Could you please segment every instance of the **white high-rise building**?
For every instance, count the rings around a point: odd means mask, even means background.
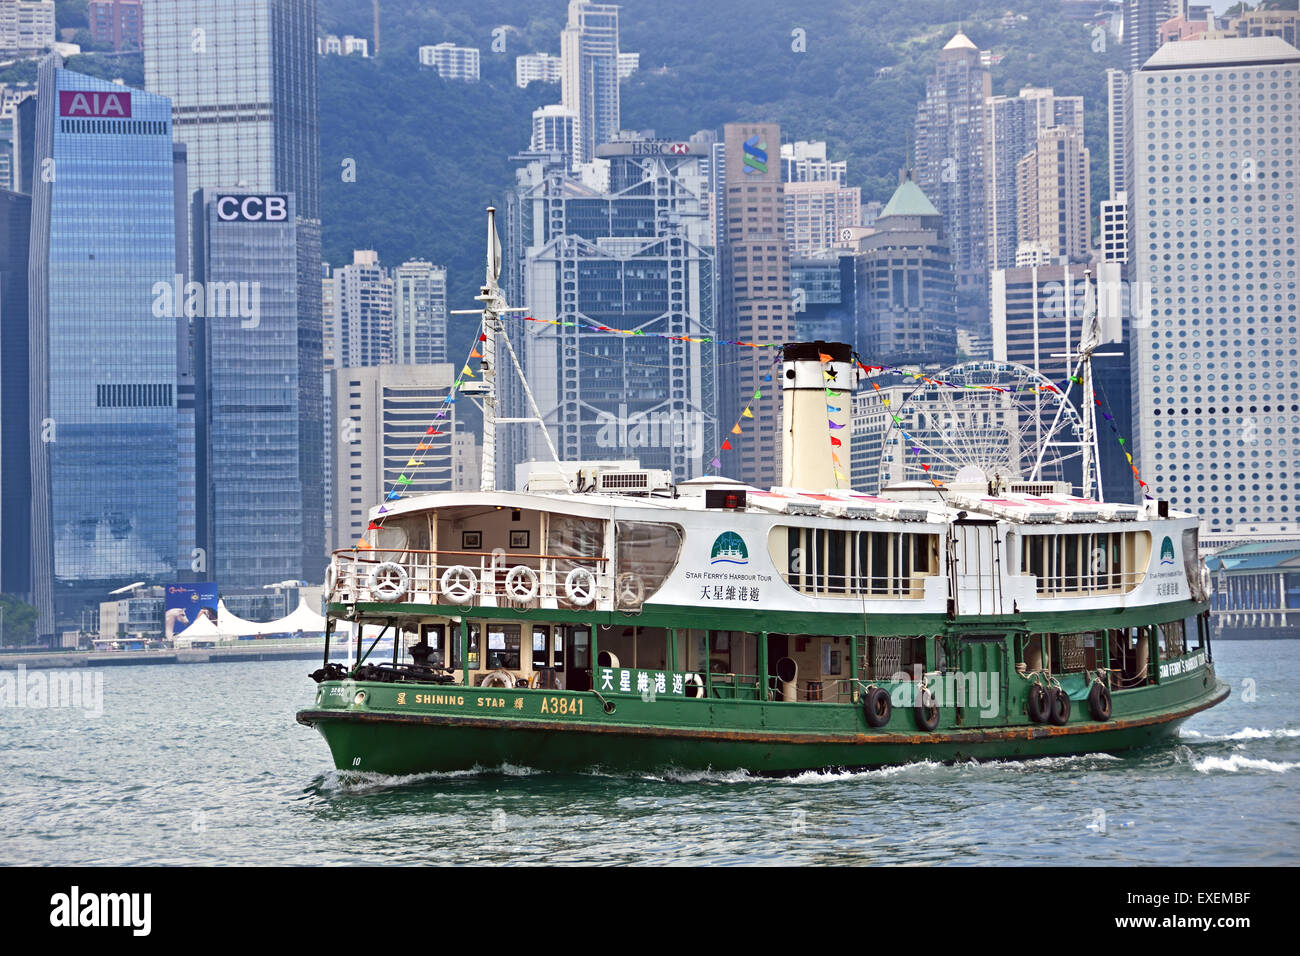
[[[393,274],[393,359],[398,364],[418,364],[425,365],[446,362],[447,305],[446,300],[446,268],[423,260],[408,260],[397,267]]]
[[[435,69],[442,79],[470,82],[477,82],[480,78],[480,52],[477,48],[459,47],[449,41],[433,45],[419,46],[418,56],[421,66]]]
[[[1081,96],[1057,96],[1051,88],[1025,87],[1015,97],[1001,96],[989,97],[984,104],[984,163],[987,242],[991,268],[1005,268],[1012,263],[1023,238],[1019,233],[1019,194],[1018,165],[1036,147],[1039,134],[1045,129],[1059,127],[1076,130],[1081,139],[1083,135],[1083,102]]]
[[[1132,374],[1137,441],[1135,459],[1151,493],[1203,516],[1203,529],[1213,536],[1246,526],[1294,533],[1300,514],[1294,491],[1300,481],[1300,365],[1296,286],[1296,196],[1300,189],[1295,143],[1300,121],[1300,51],[1278,37],[1178,42],[1161,46],[1132,78],[1135,173],[1130,188],[1136,281],[1150,285],[1150,317],[1135,316]]]
[[[516,71],[516,85],[525,89],[531,82],[557,83],[561,80],[562,58],[543,52],[537,53],[520,55],[515,61]]]
[[[0,0],[0,52],[10,53],[19,52],[34,52],[48,49],[54,44],[56,27],[55,4],[52,0]]]
[[[845,187],[847,180],[847,160],[832,161],[828,159],[827,144],[823,141],[797,141],[783,144],[780,149],[783,181],[788,183],[803,182],[833,182]]]
[[[555,104],[542,107],[532,113],[532,134],[530,142],[530,150],[536,152],[549,151],[563,153],[566,157],[566,165],[571,165],[575,145],[574,141],[577,119],[574,113],[562,105]]]
[[[618,5],[592,3],[587,0],[571,0],[568,9],[568,22],[560,37],[563,63],[561,76],[562,104],[575,114],[577,121],[575,160],[583,164],[593,160],[596,146],[612,141],[620,126]]]
[[[393,281],[373,250],[355,250],[352,264],[336,268],[333,275],[333,327],[331,337],[334,347],[334,366],[339,367],[359,367],[391,364],[394,359],[393,336]]]

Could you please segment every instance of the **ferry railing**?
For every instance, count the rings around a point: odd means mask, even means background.
[[[334,551],[326,582],[326,598],[332,603],[432,604],[456,606],[613,611],[615,583],[607,558],[497,552],[375,548]]]

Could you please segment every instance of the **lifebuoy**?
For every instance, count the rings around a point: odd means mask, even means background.
[[[1040,684],[1034,683],[1029,689],[1026,701],[1026,709],[1029,720],[1035,723],[1042,723],[1047,719],[1049,712],[1049,696],[1045,688]]]
[[[335,593],[338,581],[338,566],[332,561],[327,568],[325,576],[324,588],[326,601],[332,600]]]
[[[684,681],[685,691],[685,697],[700,698],[704,697],[706,692],[705,685],[703,678],[698,674],[691,673],[686,675]]]
[[[880,687],[873,687],[868,689],[863,698],[864,713],[867,723],[874,728],[884,727],[889,721],[892,714],[892,703],[889,693]]]
[[[490,687],[513,688],[516,686],[513,676],[507,671],[503,669],[499,669],[492,672],[485,677],[479,686],[482,687]]]
[[[1071,710],[1071,702],[1069,697],[1063,689],[1057,687],[1051,701],[1050,720],[1053,725],[1063,726],[1068,722]]]
[[[570,603],[579,607],[584,607],[595,601],[596,583],[595,575],[588,569],[581,567],[575,567],[567,573],[564,584],[566,595]]]
[[[440,593],[455,604],[466,604],[477,591],[478,587],[477,578],[471,569],[463,565],[458,565],[447,568],[440,577]]]
[[[409,581],[409,577],[405,568],[396,562],[389,561],[378,564],[372,571],[369,577],[369,588],[373,597],[383,601],[394,601],[406,594]]]
[[[929,689],[921,689],[920,698],[913,709],[915,723],[919,729],[928,732],[933,731],[939,724],[939,709],[933,695]]]
[[[1089,710],[1093,719],[1100,722],[1109,720],[1112,710],[1112,702],[1110,692],[1102,682],[1096,682],[1090,690],[1088,701]]]
[[[512,600],[523,603],[533,600],[537,596],[539,583],[538,575],[531,567],[520,565],[512,568],[507,574],[505,580],[505,587],[508,595]]]
[[[616,591],[618,595],[618,604],[620,608],[638,607],[644,602],[645,592],[644,584],[639,574],[632,572],[624,572],[618,575],[616,586]]]

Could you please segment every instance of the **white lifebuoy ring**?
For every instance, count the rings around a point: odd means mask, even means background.
[[[334,597],[338,582],[339,573],[337,564],[331,562],[327,568],[324,583],[325,598],[327,602]]]
[[[405,568],[396,562],[390,561],[378,564],[372,571],[369,577],[369,586],[372,596],[383,601],[395,601],[406,594],[409,581],[409,577]]]
[[[539,581],[537,573],[529,566],[519,565],[512,568],[507,574],[504,581],[506,592],[510,599],[518,602],[525,603],[534,599],[538,592]]]
[[[693,698],[701,698],[705,696],[705,683],[700,674],[691,673],[686,675],[684,680],[685,690],[685,696]]]
[[[487,688],[495,687],[508,688],[514,688],[516,684],[514,677],[507,671],[503,669],[499,669],[492,672],[485,677],[479,686]]]
[[[478,583],[475,573],[465,565],[456,565],[446,569],[440,579],[440,590],[442,595],[457,604],[466,604],[478,590]]]
[[[618,606],[622,608],[637,607],[644,603],[645,593],[645,587],[640,575],[634,572],[624,572],[618,575],[616,586],[616,592],[618,596]]]
[[[594,574],[586,568],[576,567],[569,571],[565,578],[565,591],[569,602],[578,607],[584,607],[594,602],[597,582]]]

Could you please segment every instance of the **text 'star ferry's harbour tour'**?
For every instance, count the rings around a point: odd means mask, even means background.
[[[498,253],[490,215],[487,282],[483,289],[484,488],[390,500],[374,511],[365,547],[334,553],[327,583],[327,643],[350,631],[348,665],[325,661],[314,703],[297,720],[322,732],[339,770],[400,774],[518,765],[557,771],[663,772],[705,770],[781,774],[828,768],[865,768],[922,760],[1011,759],[1128,749],[1172,738],[1187,718],[1224,700],[1229,690],[1215,675],[1209,639],[1208,578],[1198,556],[1197,519],[1150,498],[1140,505],[1105,503],[1090,482],[1096,432],[1086,414],[1073,442],[1081,458],[1081,487],[1044,471],[1042,449],[1025,469],[1023,435],[1049,433],[1067,419],[1059,405],[1015,405],[1013,388],[958,386],[951,391],[984,397],[983,428],[1004,455],[995,469],[962,468],[947,480],[912,480],[902,471],[873,495],[844,489],[829,453],[832,435],[849,436],[845,400],[828,415],[827,386],[846,399],[864,370],[846,346],[820,342],[786,346],[778,373],[783,387],[783,488],[759,489],[717,476],[674,484],[665,472],[590,465],[537,465],[523,491],[495,491],[492,478],[498,348],[514,357],[503,321],[509,310],[497,289]],[[1077,379],[1090,397],[1089,348],[1083,347]],[[379,638],[393,637],[391,659],[368,658]],[[904,430],[903,457],[922,440]],[[847,436],[835,452],[847,462]]]

